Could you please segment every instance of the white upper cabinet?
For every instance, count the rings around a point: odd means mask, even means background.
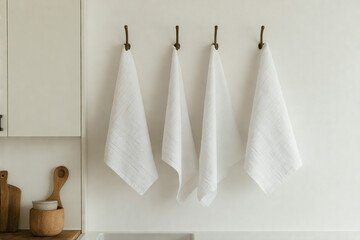
[[[8,121],[7,136],[80,136],[81,102],[81,65],[80,5],[80,0],[8,0],[8,72],[7,91]],[[3,71],[3,63],[2,61],[0,87],[0,115],[6,101],[5,91],[6,83]],[[0,0],[3,6],[4,0]],[[1,11],[5,9],[1,5]]]
[[[7,136],[7,79],[7,0],[0,0],[0,126],[0,136]]]

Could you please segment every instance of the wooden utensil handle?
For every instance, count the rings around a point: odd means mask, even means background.
[[[59,207],[63,207],[60,197],[60,191],[63,186],[67,180],[69,175],[69,173],[68,169],[64,166],[60,166],[56,168],[54,172],[54,187],[53,192],[49,198],[46,200],[54,200],[58,201],[58,205]]]

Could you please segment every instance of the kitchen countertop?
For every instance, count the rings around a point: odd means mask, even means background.
[[[79,236],[81,232],[80,230],[64,230],[63,232],[56,236],[52,237],[36,237],[32,236],[29,230],[20,230],[20,231],[12,233],[0,233],[0,240],[28,240],[26,239],[33,240],[76,240]]]

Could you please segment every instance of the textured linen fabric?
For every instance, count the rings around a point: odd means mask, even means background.
[[[105,148],[105,155],[104,162],[114,171],[128,184],[137,192],[141,195],[145,193],[150,186],[157,180],[158,176],[157,170],[154,162],[146,119],[144,108],[134,61],[130,50],[123,49],[121,56],[119,69],[113,101],[106,145]]]
[[[209,65],[207,82],[204,106],[203,122],[202,135],[199,165],[199,175],[198,198],[200,202],[203,206],[209,206],[216,196],[218,183],[225,177],[233,165],[243,159],[243,145],[239,134],[234,115],[228,88],[219,53],[213,45],[211,49]]]
[[[162,157],[163,161],[170,165],[178,173],[179,181],[179,186],[177,196],[177,201],[180,202],[184,201],[193,190],[197,187],[198,161],[191,129],[183,83],[181,68],[178,56],[177,50],[173,47],[172,61],[169,86],[167,106],[162,149]]]
[[[282,94],[276,70],[273,61],[269,46],[266,43],[261,51],[261,56],[251,118],[249,129],[246,156],[244,168],[265,193],[270,193],[291,173],[300,168],[302,164],[284,100]]]

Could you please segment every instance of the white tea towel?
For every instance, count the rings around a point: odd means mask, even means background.
[[[235,120],[228,87],[221,61],[218,51],[212,45],[211,50],[205,98],[203,121],[202,135],[199,166],[200,168],[199,175],[198,198],[203,206],[209,206],[216,196],[217,190],[217,184],[225,177],[232,166],[239,161],[243,159],[243,147]]]
[[[248,173],[265,193],[270,193],[291,173],[300,168],[302,164],[284,100],[282,94],[277,74],[269,47],[266,43],[261,50],[261,57],[257,80],[252,112],[249,129],[246,156],[244,167]]]
[[[105,148],[105,163],[113,170],[128,184],[137,192],[141,195],[145,193],[150,186],[157,180],[158,174],[154,162],[146,119],[142,98],[139,86],[138,78],[134,61],[130,50],[123,49],[121,56],[119,69],[113,101],[109,125],[107,140]]]
[[[177,50],[173,47],[172,61],[167,105],[162,150],[162,159],[173,168],[177,171],[179,179],[179,186],[177,196],[178,203],[184,201],[197,185],[198,161],[193,138],[190,123],[185,95],[180,63],[178,57]]]

